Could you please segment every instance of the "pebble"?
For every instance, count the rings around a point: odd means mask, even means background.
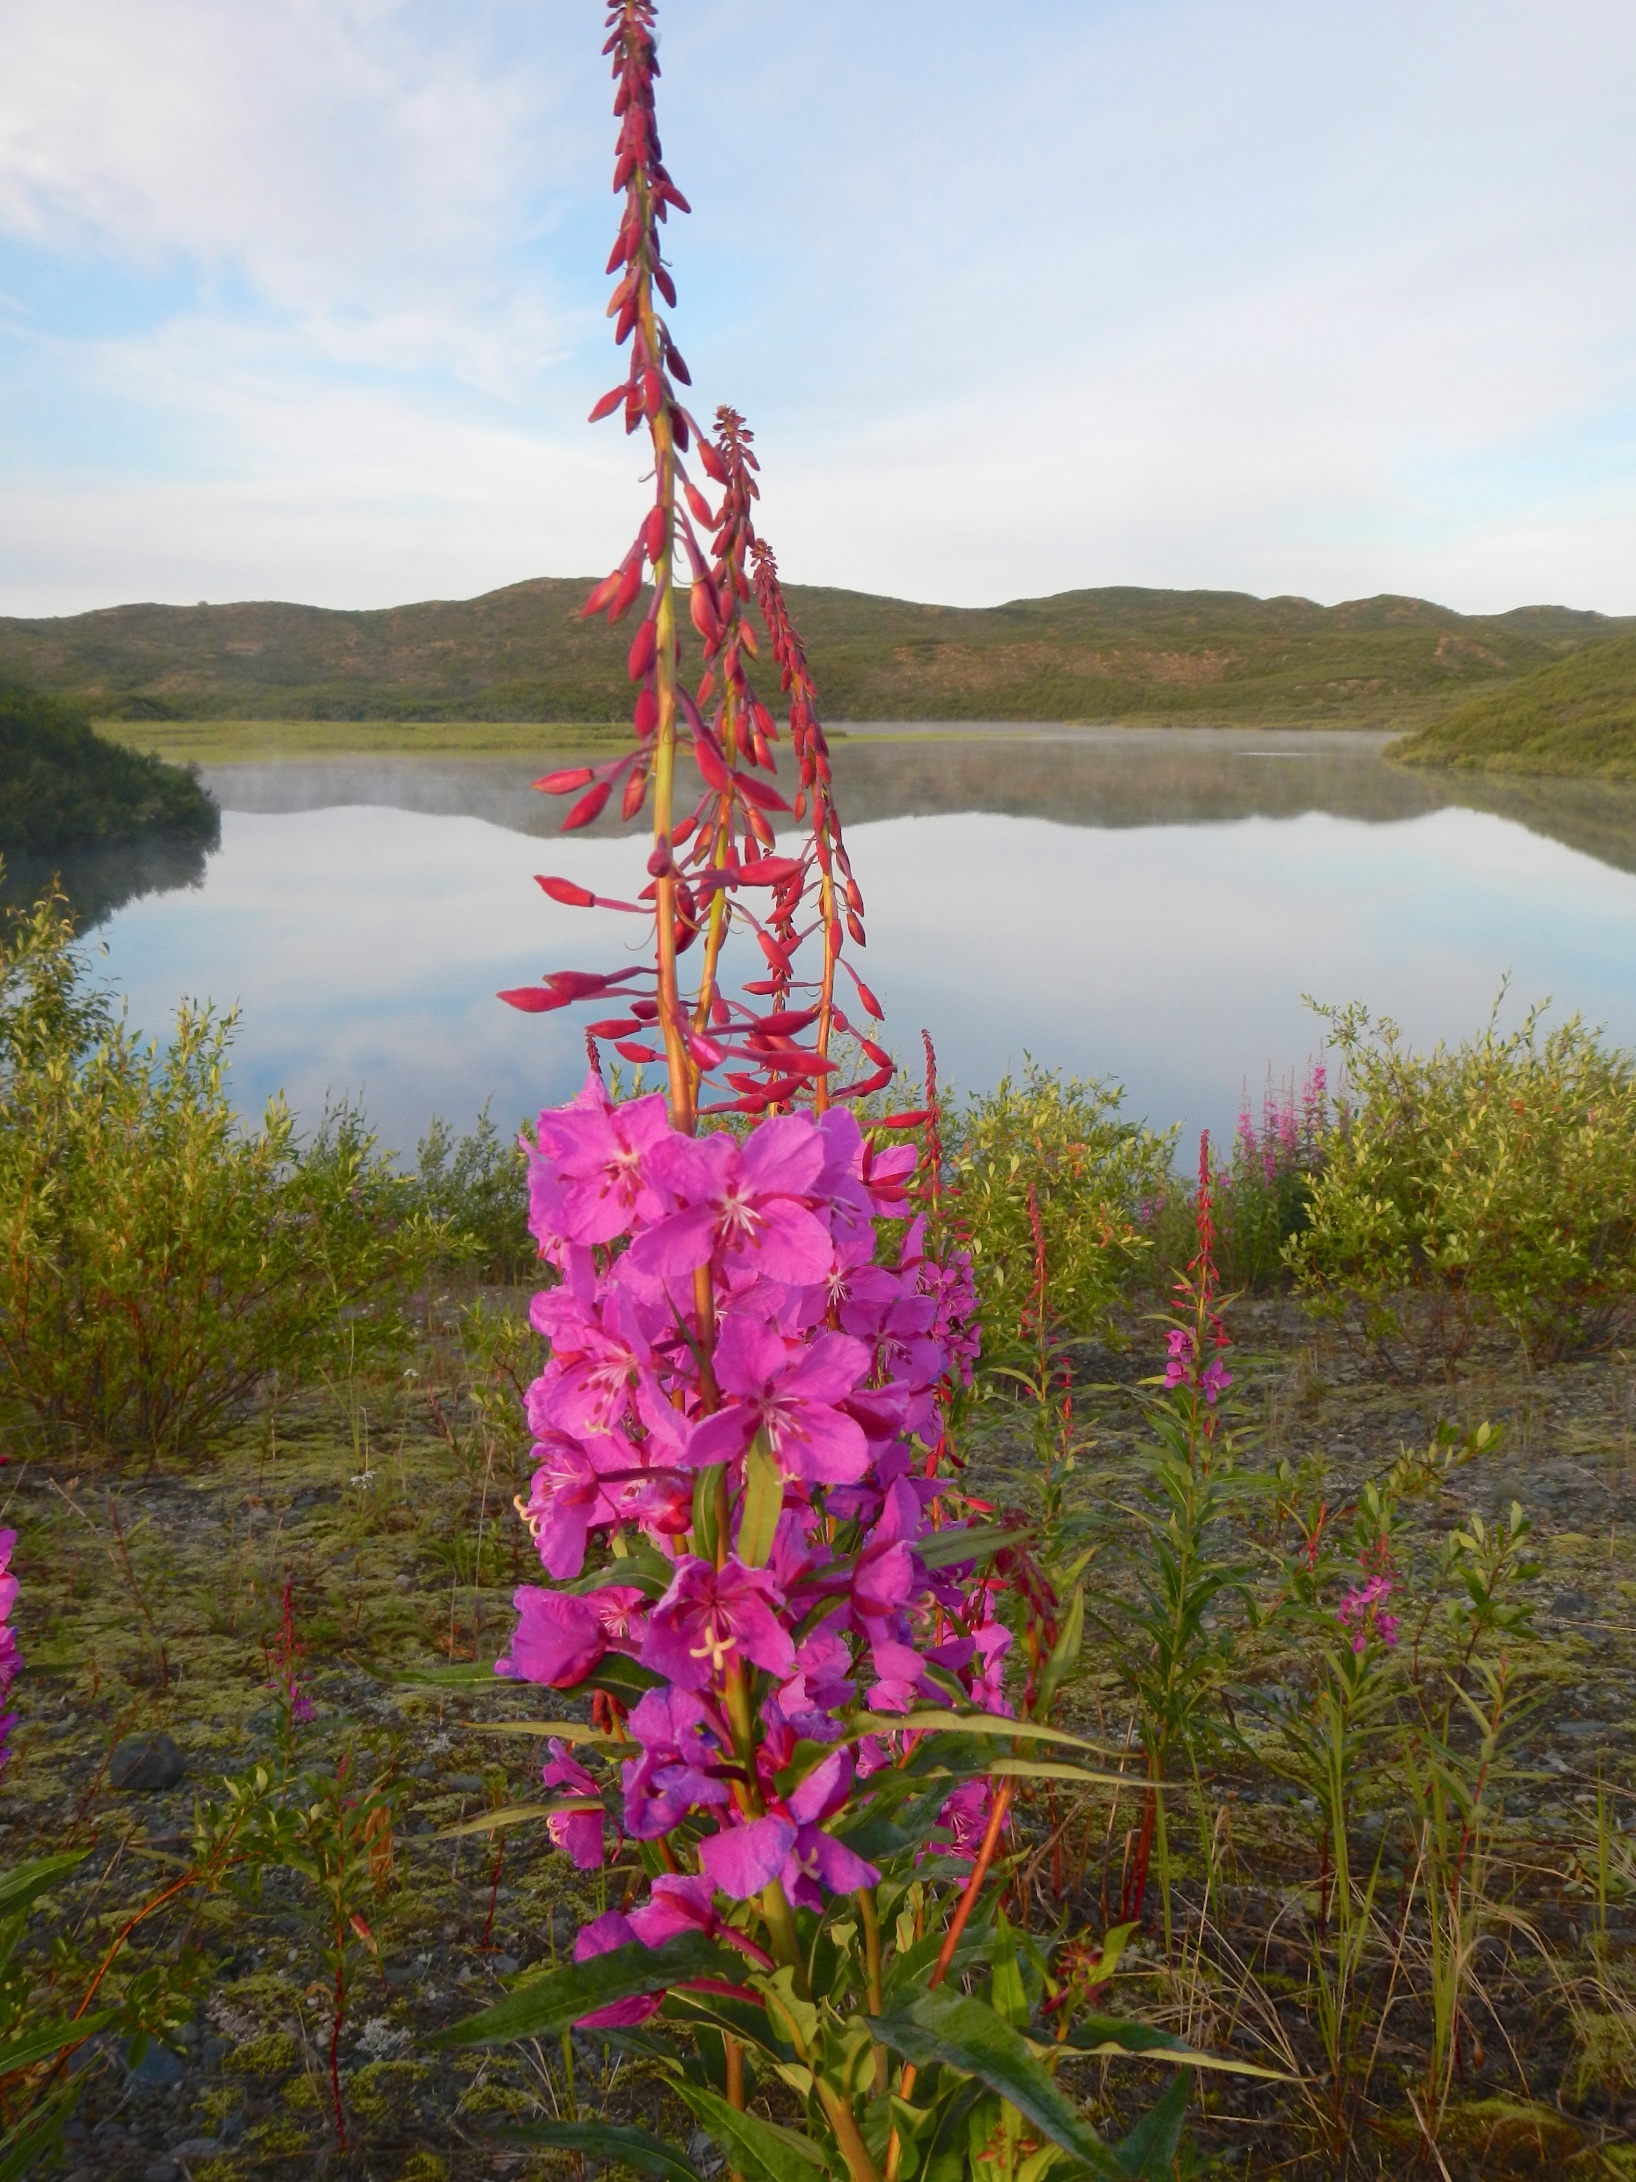
[[[168,2158],[162,2158],[149,2163],[143,2170],[143,2182],[179,2182],[180,2170],[176,2162]]]
[[[147,2088],[164,2088],[179,2084],[185,2075],[184,2063],[174,2052],[156,2041],[151,2041],[141,2060],[127,2071],[130,2083]]]
[[[202,2162],[220,2156],[223,2146],[219,2140],[208,2136],[189,2137],[174,2147],[172,2156],[178,2162]]]

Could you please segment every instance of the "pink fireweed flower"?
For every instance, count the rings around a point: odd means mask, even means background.
[[[512,1600],[520,1622],[513,1633],[510,1654],[495,1661],[495,1674],[569,1690],[585,1680],[610,1648],[632,1650],[639,1641],[643,1594],[633,1586],[609,1585],[584,1597],[551,1591],[538,1586],[520,1586]]]
[[[829,1230],[804,1201],[817,1183],[825,1163],[824,1143],[812,1121],[801,1114],[767,1118],[743,1146],[723,1134],[698,1139],[674,1133],[653,1152],[649,1169],[680,1207],[639,1236],[630,1251],[632,1272],[677,1292],[693,1272],[718,1256],[727,1264],[781,1282],[806,1286],[828,1278],[836,1251]]]
[[[1167,1335],[1168,1360],[1165,1375],[1166,1388],[1173,1388],[1183,1383],[1190,1375],[1194,1357],[1194,1337],[1190,1329],[1178,1327],[1170,1330]]]
[[[539,1115],[539,1152],[530,1148],[531,1200],[536,1235],[582,1245],[607,1242],[628,1232],[637,1218],[652,1219],[664,1209],[647,1175],[647,1161],[671,1134],[664,1098],[656,1094],[616,1106],[610,1102],[601,1079],[592,1071],[579,1095],[568,1105]]]
[[[1396,1645],[1398,1633],[1398,1619],[1383,1607],[1393,1590],[1393,1579],[1385,1574],[1376,1574],[1344,1596],[1336,1610],[1339,1623],[1352,1631],[1352,1651],[1359,1656],[1364,1652],[1371,1636],[1376,1636],[1388,1650]]]
[[[733,1555],[719,1569],[701,1558],[689,1556],[679,1561],[671,1584],[650,1614],[639,1660],[681,1690],[704,1690],[720,1683],[728,1667],[743,1658],[781,1678],[790,1674],[795,1658],[793,1641],[776,1611],[781,1602],[772,1578],[763,1570],[747,1568]]]
[[[793,1347],[770,1328],[735,1312],[723,1323],[716,1348],[715,1373],[728,1404],[696,1426],[689,1445],[688,1462],[699,1468],[739,1458],[760,1431],[785,1475],[811,1482],[845,1482],[860,1478],[868,1464],[868,1446],[861,1426],[838,1407],[866,1375],[871,1358],[863,1342],[828,1332]]]
[[[550,1812],[546,1822],[548,1835],[555,1846],[568,1854],[578,1870],[598,1869],[604,1861],[604,1809],[596,1782],[559,1739],[554,1738],[547,1744],[552,1755],[542,1769],[542,1785],[561,1791],[564,1798],[584,1799],[578,1807]]]
[[[622,1770],[625,1831],[637,1840],[649,1840],[669,1834],[694,1809],[724,1807],[730,1799],[725,1773],[730,1762],[729,1738],[719,1714],[704,1698],[689,1690],[657,1688],[647,1691],[629,1715],[627,1727],[639,1747],[639,1755],[627,1761]]]
[[[1233,1383],[1233,1376],[1218,1357],[1211,1360],[1200,1375],[1199,1384],[1207,1403],[1213,1405],[1221,1393]]]

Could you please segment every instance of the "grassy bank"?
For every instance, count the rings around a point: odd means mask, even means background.
[[[1636,638],[1623,636],[1522,675],[1504,688],[1484,695],[1391,747],[1390,756],[1405,764],[1528,775],[1572,775],[1610,780],[1636,780]]]
[[[629,724],[462,720],[439,721],[262,719],[132,720],[107,719],[98,723],[100,733],[112,742],[177,763],[205,764],[288,760],[357,754],[515,757],[523,759],[628,743]]]
[[[1075,591],[988,608],[950,608],[826,587],[789,586],[789,606],[805,639],[827,716],[839,720],[982,719],[1404,728],[1437,718],[1469,697],[1625,630],[1629,625],[1562,607],[1526,608],[1498,616],[1463,616],[1425,601],[1386,596],[1325,607],[1299,598],[1121,588]],[[135,605],[53,620],[0,620],[0,667],[109,716],[156,720],[513,721],[622,718],[631,702],[625,662],[631,627],[578,618],[592,579],[537,579],[466,601],[433,601],[378,611],[344,612],[272,602],[190,607]]]

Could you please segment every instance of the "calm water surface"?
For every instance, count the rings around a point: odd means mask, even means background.
[[[1298,1068],[1320,1047],[1321,1027],[1302,999],[1360,1000],[1398,1020],[1417,1043],[1462,1036],[1481,1023],[1509,972],[1505,1020],[1546,996],[1636,1046],[1636,794],[1585,783],[1472,782],[1401,771],[1380,758],[1381,736],[1230,731],[922,731],[857,729],[837,748],[837,788],[869,914],[867,967],[900,1054],[917,1061],[920,1026],[931,1028],[947,1076],[965,1087],[988,1086],[1023,1057],[1124,1082],[1130,1109],[1157,1121],[1230,1128],[1241,1084]],[[555,967],[612,965],[631,939],[625,919],[560,910],[531,883],[536,871],[561,872],[600,892],[628,894],[638,869],[634,844],[610,827],[555,841],[552,805],[527,787],[539,765],[503,760],[372,758],[215,766],[205,776],[224,809],[221,848],[204,860],[82,873],[86,895],[113,906],[101,933],[136,1023],[158,1030],[183,995],[243,1007],[233,1086],[247,1112],[281,1086],[307,1118],[334,1092],[361,1096],[388,1143],[410,1147],[434,1111],[465,1124],[486,1097],[502,1123],[570,1093],[584,1070],[581,1032],[563,1016],[522,1018],[491,996]]]

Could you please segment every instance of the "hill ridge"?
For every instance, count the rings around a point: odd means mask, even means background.
[[[1297,595],[1102,585],[976,608],[897,599],[836,586],[788,586],[791,611],[805,638],[829,719],[1017,719],[1420,727],[1529,672],[1636,629],[1636,620],[1541,604],[1475,617],[1408,595],[1384,593],[1327,607]],[[136,601],[70,616],[0,618],[0,672],[112,718],[611,720],[629,711],[624,659],[630,631],[576,618],[593,578],[530,577],[465,600],[432,599],[379,608],[328,608],[275,599],[188,606]]]

